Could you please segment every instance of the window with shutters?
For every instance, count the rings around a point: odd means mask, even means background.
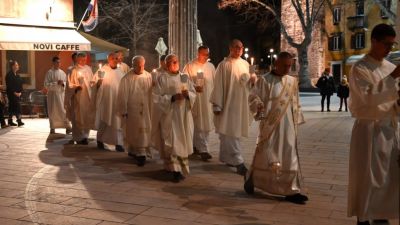
[[[335,25],[339,24],[339,23],[341,19],[341,8],[339,7],[335,7],[333,10],[333,24]]]
[[[341,36],[339,35],[337,35],[333,37],[333,50],[336,51],[341,49]]]
[[[357,33],[355,36],[355,49],[361,49],[365,48],[365,33]]]
[[[328,47],[330,51],[337,51],[342,50],[342,33],[335,33],[337,34],[333,34],[333,36],[329,37]]]
[[[391,0],[381,0],[381,2],[384,8],[385,7],[387,10],[388,11],[392,10],[391,9]],[[381,12],[381,17],[384,18],[388,18],[388,17],[384,11],[382,9]]]
[[[363,15],[364,15],[364,1],[362,0],[358,0],[360,1],[356,1],[356,16]]]
[[[365,33],[363,32],[361,33],[357,33],[351,36],[351,48],[354,49],[364,49],[365,47]]]

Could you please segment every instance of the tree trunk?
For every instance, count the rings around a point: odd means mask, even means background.
[[[297,48],[298,58],[298,62],[300,66],[299,71],[299,75],[300,87],[304,88],[308,88],[312,87],[311,84],[311,82],[309,76],[308,57],[308,46],[304,45],[300,46],[302,47]]]

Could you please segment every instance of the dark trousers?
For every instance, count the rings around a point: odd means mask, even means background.
[[[340,98],[340,105],[339,109],[341,112],[343,103],[344,101],[345,107],[345,111],[347,111],[347,98]]]
[[[1,125],[5,125],[4,110],[4,106],[1,102],[0,105],[0,123]]]
[[[327,100],[327,110],[330,111],[330,99],[331,95],[322,95],[321,102],[321,111],[324,111],[324,103],[326,97]]]

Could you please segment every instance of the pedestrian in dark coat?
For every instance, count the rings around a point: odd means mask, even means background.
[[[342,106],[344,101],[345,106],[345,110],[346,112],[348,111],[347,104],[347,99],[349,96],[349,87],[346,75],[344,75],[341,81],[341,82],[338,87],[337,95],[340,99],[340,106],[338,111],[342,111]]]
[[[20,104],[23,87],[23,81],[21,77],[16,73],[19,69],[19,65],[17,61],[12,60],[11,59],[9,63],[10,69],[11,70],[7,73],[6,78],[6,89],[7,95],[9,102],[9,110],[8,108],[9,114],[8,125],[11,126],[20,126],[24,125],[24,124],[21,119],[21,102]],[[16,125],[13,121],[13,116],[16,116],[17,120],[17,124]]]
[[[335,87],[333,78],[330,74],[330,69],[328,68],[327,67],[319,79],[316,85],[320,90],[320,93],[322,97],[321,102],[321,112],[325,111],[324,110],[324,102],[326,98],[327,100],[327,110],[329,113],[330,109],[330,98],[333,94],[335,91]]]

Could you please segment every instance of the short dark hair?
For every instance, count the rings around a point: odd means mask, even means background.
[[[198,52],[202,50],[208,50],[209,49],[208,46],[204,45],[202,45],[198,47]]]
[[[60,58],[56,56],[55,55],[52,59],[52,61],[53,63],[60,60]]]
[[[79,52],[77,55],[77,57],[86,57],[87,56],[86,53],[82,52]]]
[[[165,61],[165,59],[167,55],[163,54],[165,55],[161,55],[159,61]]]
[[[75,52],[73,54],[72,52],[71,58],[74,60],[77,56],[77,54],[79,53]]]
[[[284,51],[282,52],[280,52],[277,57],[277,59],[292,59],[293,57],[293,55],[288,52]]]
[[[381,41],[387,37],[396,37],[396,33],[393,27],[387,24],[381,23],[383,24],[379,24],[374,27],[371,33],[371,40],[373,39],[377,41]]]
[[[9,60],[9,67],[10,69],[18,62],[16,60]]]

